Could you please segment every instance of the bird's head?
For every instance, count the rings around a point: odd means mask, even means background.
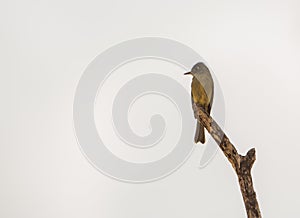
[[[195,64],[190,72],[185,73],[184,75],[192,75],[194,76],[203,74],[209,72],[209,71],[205,64],[201,62],[200,62],[196,64]]]

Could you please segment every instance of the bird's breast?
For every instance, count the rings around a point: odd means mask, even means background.
[[[192,94],[193,102],[197,104],[199,104],[206,107],[209,103],[209,99],[206,92],[204,88],[198,80],[199,79],[193,78],[192,85]]]

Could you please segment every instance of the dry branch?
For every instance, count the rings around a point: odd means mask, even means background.
[[[234,146],[230,141],[223,131],[215,121],[200,107],[194,104],[193,107],[196,116],[198,120],[207,130],[216,142],[233,167],[238,177],[240,188],[243,198],[248,217],[249,218],[261,218],[261,215],[258,203],[254,189],[253,184],[251,173],[251,169],[256,159],[255,152],[254,148],[250,149],[245,156],[239,154]]]

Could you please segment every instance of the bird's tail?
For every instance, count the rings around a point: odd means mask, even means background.
[[[203,145],[205,142],[205,136],[204,129],[203,125],[199,122],[197,120],[197,125],[194,139],[195,143],[198,143],[200,141]]]

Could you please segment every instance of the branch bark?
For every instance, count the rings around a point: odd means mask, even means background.
[[[223,131],[215,121],[200,107],[193,104],[193,108],[195,112],[196,117],[200,123],[204,126],[216,142],[234,169],[237,175],[239,182],[240,188],[243,198],[248,218],[261,218],[261,214],[256,196],[254,189],[253,184],[251,173],[251,169],[256,159],[255,152],[254,148],[250,149],[245,156],[238,154],[237,150],[233,144],[230,141]]]

